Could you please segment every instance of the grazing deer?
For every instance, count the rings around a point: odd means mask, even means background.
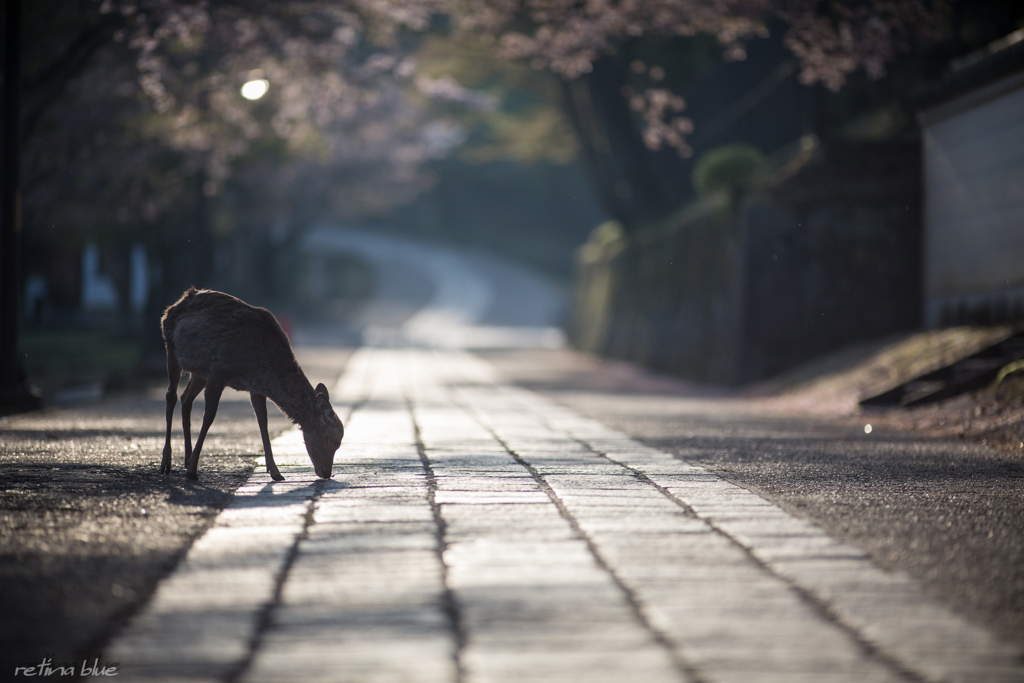
[[[161,322],[166,347],[169,384],[166,396],[167,433],[160,472],[171,473],[171,427],[177,387],[183,370],[191,374],[181,397],[186,466],[188,479],[196,480],[200,451],[217,411],[220,398],[225,386],[248,392],[258,421],[265,453],[267,470],[275,481],[284,480],[273,459],[267,423],[267,398],[271,399],[302,430],[306,448],[318,476],[326,479],[331,476],[334,455],[344,436],[343,424],[331,406],[327,389],[322,383],[314,389],[300,368],[284,331],[274,316],[265,309],[251,306],[232,296],[211,290],[196,290],[193,286],[175,303],[167,308]],[[193,401],[204,388],[206,405],[203,422],[194,450],[191,443],[190,420]]]

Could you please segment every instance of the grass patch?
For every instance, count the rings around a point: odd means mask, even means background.
[[[107,381],[115,377],[123,377],[134,372],[140,359],[140,346],[138,342],[114,331],[97,330],[50,331],[42,330],[29,330],[22,333],[19,340],[23,363],[31,381],[44,390],[84,381],[95,380]]]

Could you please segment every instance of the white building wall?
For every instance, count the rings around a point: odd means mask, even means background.
[[[957,313],[987,310],[994,321],[1016,308],[1024,310],[1024,73],[995,83],[922,113],[924,135],[925,211],[925,321],[930,326],[957,321]]]

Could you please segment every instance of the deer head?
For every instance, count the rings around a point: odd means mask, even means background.
[[[340,446],[344,433],[344,426],[329,402],[328,389],[321,382],[315,389],[313,419],[307,424],[302,425],[303,436],[308,454],[312,462],[317,476],[326,479],[331,477],[334,455]]]

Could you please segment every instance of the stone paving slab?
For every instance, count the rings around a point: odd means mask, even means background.
[[[273,443],[286,482],[276,483],[257,472],[107,653],[129,680],[434,682],[536,681],[755,682],[1024,681],[1021,653],[924,595],[912,578],[875,567],[860,550],[830,538],[814,525],[786,513],[755,494],[528,391],[502,384],[489,365],[460,351],[367,348],[356,353],[332,394],[334,404],[351,408],[333,481],[316,480],[297,432],[288,432]]]

